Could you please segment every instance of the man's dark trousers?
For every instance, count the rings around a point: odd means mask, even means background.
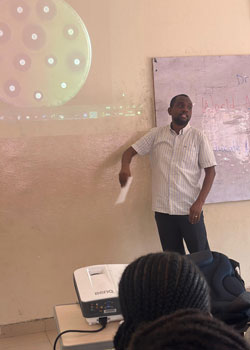
[[[183,240],[185,241],[188,251],[191,253],[204,250],[210,250],[207,238],[206,228],[205,228],[203,212],[201,213],[200,220],[197,224],[191,224],[188,219],[189,219],[189,215],[171,215],[159,212],[155,212],[155,218],[157,225],[162,248],[165,251],[174,251],[178,252],[183,255],[185,254],[185,250]]]

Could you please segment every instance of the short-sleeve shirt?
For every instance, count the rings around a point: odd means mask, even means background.
[[[203,132],[188,125],[182,129],[178,135],[169,125],[167,126],[154,128],[135,143],[132,146],[139,155],[145,155],[149,153],[152,171],[152,210],[173,215],[188,215],[190,208],[197,198],[200,192],[201,188],[200,180],[202,169],[216,165],[215,156],[207,138]]]

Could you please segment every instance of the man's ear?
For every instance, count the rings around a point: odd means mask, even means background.
[[[169,107],[168,110],[168,114],[171,115],[171,107]]]

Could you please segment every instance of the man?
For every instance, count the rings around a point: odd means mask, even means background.
[[[160,239],[163,250],[176,251],[184,255],[185,253],[183,238],[190,253],[209,249],[203,215],[202,208],[208,194],[211,188],[215,175],[215,168],[216,162],[213,152],[205,135],[200,131],[192,127],[188,124],[191,118],[192,112],[192,103],[190,99],[187,95],[182,94],[176,96],[171,100],[168,112],[172,119],[171,124],[167,126],[154,128],[124,152],[122,158],[122,166],[119,175],[119,180],[122,187],[126,184],[128,177],[131,176],[130,167],[130,163],[133,157],[137,154],[142,155],[149,154],[151,163],[152,173],[152,205],[158,229]],[[201,187],[199,183],[202,168],[205,172],[205,176]]]

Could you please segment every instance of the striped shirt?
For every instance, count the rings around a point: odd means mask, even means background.
[[[173,215],[188,215],[190,208],[197,198],[200,192],[201,188],[200,180],[202,169],[216,165],[215,156],[207,138],[202,131],[189,126],[189,124],[177,134],[170,126],[156,127],[137,141],[132,146],[139,155],[145,155],[149,153],[152,171],[152,210]]]

